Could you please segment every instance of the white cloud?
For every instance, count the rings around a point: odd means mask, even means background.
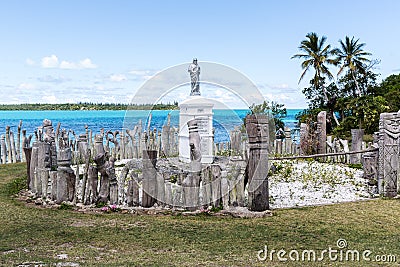
[[[48,75],[41,77],[37,78],[37,80],[41,82],[52,83],[58,83],[56,84],[62,83],[68,81],[72,80],[71,79],[63,77],[64,76],[57,76]]]
[[[148,80],[153,77],[153,75],[157,72],[153,70],[133,70],[128,73],[134,76],[134,79],[139,80]]]
[[[78,63],[66,61],[62,61],[59,67],[62,69],[92,69],[97,68],[97,65],[93,64],[91,60],[88,58],[85,59],[78,62]]]
[[[30,66],[31,66],[35,65],[35,61],[29,58],[26,59],[26,64]]]
[[[87,59],[82,60],[79,62],[79,66],[84,69],[92,69],[97,68],[97,65],[93,64],[91,60],[89,58],[85,58]]]
[[[129,72],[130,74],[140,76],[146,75],[150,73],[148,70],[133,70]]]
[[[44,103],[48,103],[53,104],[57,103],[57,97],[54,95],[46,95],[42,97],[42,100],[46,102]]]
[[[77,64],[73,63],[74,62],[62,61],[60,64],[59,68],[64,69],[78,69],[78,68]]]
[[[127,79],[127,77],[125,75],[121,74],[114,74],[110,76],[110,80],[114,82],[119,82],[128,80]]]
[[[105,103],[117,103],[115,96],[103,95],[102,97],[102,101],[100,102]]]
[[[92,69],[97,68],[97,65],[96,65],[88,58],[83,59],[78,62],[73,62],[65,60],[62,60],[60,64],[57,55],[53,55],[42,58],[41,62],[41,66],[44,68],[50,68],[71,69]],[[28,60],[26,61],[28,65],[33,65],[34,61],[30,59],[26,59]]]
[[[42,58],[41,63],[42,67],[45,68],[57,68],[59,63],[58,64],[58,59],[56,55],[52,55],[47,57]]]
[[[285,89],[289,88],[289,85],[285,83],[281,84],[280,84],[273,86],[272,87],[272,88]]]
[[[28,83],[21,83],[18,87],[18,89],[23,90],[32,90],[36,88],[36,86],[32,84]]]

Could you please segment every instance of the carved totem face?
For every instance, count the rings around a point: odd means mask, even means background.
[[[246,129],[249,139],[249,143],[253,143],[266,142],[268,141],[269,134],[269,130],[268,123],[266,116],[264,116],[258,115],[257,117],[253,115],[252,115],[246,118]]]
[[[398,116],[392,116],[394,117],[385,118],[383,121],[383,126],[386,133],[390,136],[397,139],[399,137],[400,131],[400,117]]]
[[[268,124],[258,124],[257,127],[257,136],[261,138],[269,137],[268,136]]]
[[[54,130],[52,126],[47,126],[45,127],[44,128],[45,132],[44,133],[44,141],[49,142],[51,142],[55,140],[55,135]]]

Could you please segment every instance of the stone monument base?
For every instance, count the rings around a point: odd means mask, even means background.
[[[212,163],[214,159],[213,152],[213,114],[212,109],[214,105],[210,100],[200,96],[191,96],[179,105],[180,112],[179,119],[179,158],[181,161],[189,163],[190,159],[189,131],[187,123],[192,120],[196,120],[200,137],[201,163]]]

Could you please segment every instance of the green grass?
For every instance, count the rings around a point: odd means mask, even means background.
[[[330,262],[326,260],[318,263],[302,262],[292,262],[282,263],[278,261],[259,261],[256,253],[267,245],[269,249],[302,250],[306,249],[320,251],[329,247],[336,248],[336,242],[340,237],[347,240],[349,249],[371,250],[374,254],[394,254],[400,259],[400,200],[383,200],[294,209],[277,210],[273,212],[274,216],[260,219],[248,219],[224,218],[204,215],[191,217],[181,216],[141,216],[117,213],[105,214],[84,214],[69,210],[45,209],[23,203],[13,198],[15,191],[25,185],[23,180],[26,176],[24,164],[0,165],[0,265],[5,266],[13,266],[26,262],[42,262],[52,266],[59,262],[74,262],[84,266],[315,266],[377,266],[377,263],[357,262]],[[67,254],[69,259],[56,259],[59,254]],[[382,266],[399,266],[394,264]]]

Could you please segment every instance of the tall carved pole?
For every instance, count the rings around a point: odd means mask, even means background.
[[[110,188],[109,171],[108,172],[109,164],[108,159],[106,155],[101,153],[95,156],[94,161],[96,163],[98,171],[100,174],[100,185],[97,203],[107,203],[109,199],[110,192]]]
[[[378,183],[379,193],[389,197],[393,197],[397,195],[397,185],[399,182],[400,167],[399,163],[400,153],[400,112],[396,113],[383,113],[380,115],[379,130],[379,168]]]
[[[249,185],[248,189],[249,201],[248,206],[250,210],[257,211],[264,211],[269,209],[269,201],[268,174],[268,140],[269,136],[268,119],[267,115],[259,115],[255,114],[246,116],[246,129],[249,141],[249,158],[247,168],[248,181]]]
[[[85,203],[85,193],[87,180],[88,174],[89,165],[91,153],[90,148],[89,150],[88,138],[87,134],[81,134],[80,136],[79,134],[79,139],[77,144],[79,153],[79,162],[85,163],[83,174],[82,187],[82,203]]]
[[[190,160],[190,172],[188,176],[184,179],[182,183],[184,195],[184,203],[185,207],[191,210],[195,210],[199,205],[199,191],[201,171],[201,158],[202,158],[200,146],[200,136],[198,132],[198,128],[197,121],[194,119],[187,122],[188,127],[189,131],[189,138]]]
[[[55,169],[57,168],[57,159],[56,138],[53,126],[51,120],[44,119],[43,124],[43,141],[50,145],[50,168]]]
[[[75,179],[76,179],[74,171],[71,167],[72,157],[72,152],[70,147],[60,147],[58,154],[57,183],[57,189],[56,198],[58,199],[55,201],[59,204],[65,201],[73,201],[75,194]]]
[[[157,174],[156,169],[157,155],[157,151],[153,150],[143,150],[143,160],[142,158],[143,166],[143,179],[142,183],[143,187],[142,198],[142,206],[146,208],[151,207],[156,203],[157,189]]]

